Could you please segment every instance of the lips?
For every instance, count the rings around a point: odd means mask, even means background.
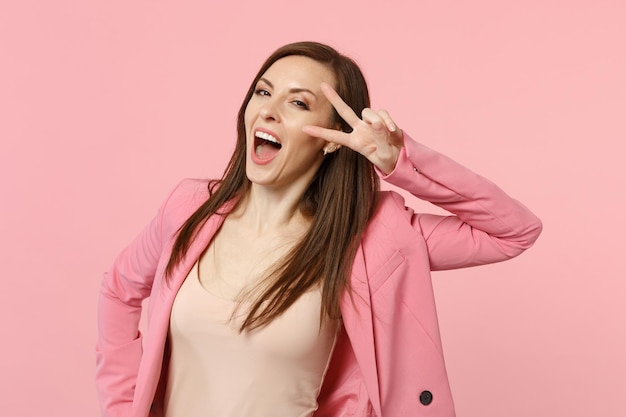
[[[260,164],[265,164],[274,159],[282,147],[282,145],[276,134],[266,129],[259,128],[254,131],[254,141],[252,149],[251,156],[255,163]]]

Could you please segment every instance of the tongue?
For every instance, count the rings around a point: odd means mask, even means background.
[[[271,145],[264,143],[258,144],[255,150],[256,156],[264,160],[272,158],[278,153],[279,149]]]

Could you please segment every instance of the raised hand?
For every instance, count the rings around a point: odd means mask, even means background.
[[[321,88],[324,94],[342,118],[352,127],[353,131],[349,133],[317,126],[303,126],[303,131],[309,135],[323,139],[329,142],[348,147],[363,155],[381,171],[387,174],[393,171],[403,144],[403,134],[385,110],[375,111],[369,108],[363,110],[360,119],[355,113],[341,98],[329,84],[322,83]]]

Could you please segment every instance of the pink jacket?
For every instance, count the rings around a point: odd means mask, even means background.
[[[405,134],[405,145],[394,171],[383,179],[451,212],[452,216],[417,214],[405,207],[403,198],[395,192],[382,192],[378,209],[368,225],[356,255],[351,276],[352,296],[346,293],[341,302],[344,329],[340,334],[320,396],[316,417],[365,416],[389,417],[412,416],[453,417],[454,408],[444,363],[431,281],[430,271],[465,267],[501,261],[518,255],[534,243],[541,231],[541,222],[525,207],[493,184],[446,157],[414,141]],[[189,270],[209,243],[223,221],[223,216],[211,216],[194,241],[184,261],[176,269],[170,282],[164,282],[164,268],[169,258],[176,230],[208,197],[207,181],[185,180],[172,192],[150,224],[118,257],[102,283],[99,302],[99,329],[96,380],[104,417],[141,417],[162,415],[160,382],[172,303]],[[142,301],[150,296],[147,316],[149,329],[144,338],[138,331]]]

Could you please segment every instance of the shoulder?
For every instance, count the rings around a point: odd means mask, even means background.
[[[196,198],[196,197],[205,198],[209,196],[209,187],[214,180],[204,179],[187,178],[180,181],[171,192],[169,200]]]
[[[404,197],[394,191],[380,191],[378,195],[378,201],[376,210],[370,221],[372,223],[377,223],[382,222],[387,224],[400,222],[405,224],[410,221],[414,213],[412,209],[406,206]]]
[[[414,211],[410,207],[406,207],[405,200],[399,193],[392,191],[381,191],[378,196],[378,201],[376,210],[369,222],[366,230],[366,234],[377,239],[382,239],[389,242],[396,242],[402,245],[407,239],[412,240],[416,238],[416,234],[421,234],[420,229],[413,223]]]
[[[379,191],[379,205],[384,206],[391,208],[392,207],[401,209],[405,209],[405,201],[404,197],[397,192],[393,191]]]
[[[206,202],[210,195],[210,188],[214,181],[206,179],[182,179],[170,193],[161,207],[162,215],[166,219],[177,223],[180,219],[185,220],[201,205]]]
[[[412,209],[405,206],[405,200],[399,193],[392,191],[381,191],[378,196],[378,202],[376,211],[370,220],[361,238],[360,242],[365,262],[367,274],[372,288],[379,288],[382,282],[394,272],[401,264],[410,259],[409,265],[416,265],[420,268],[428,264],[425,240],[418,223],[414,221],[414,213]]]

